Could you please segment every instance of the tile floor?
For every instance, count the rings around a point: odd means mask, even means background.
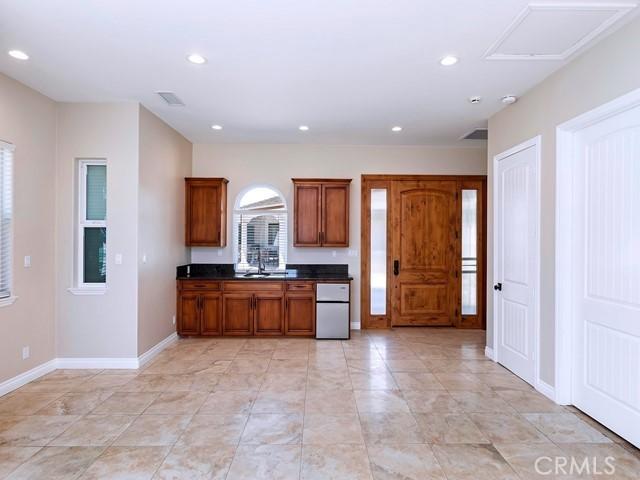
[[[555,405],[509,372],[484,358],[484,332],[443,329],[401,329],[390,331],[355,333],[349,342],[297,339],[184,339],[171,346],[140,372],[70,370],[56,371],[0,399],[0,479],[305,479],[422,479],[472,479],[591,478],[640,479],[639,451],[576,410]],[[591,475],[537,475],[534,468],[535,458],[590,460]],[[603,471],[605,458],[614,456],[615,475],[596,475],[592,461]],[[541,464],[547,470],[551,461]]]

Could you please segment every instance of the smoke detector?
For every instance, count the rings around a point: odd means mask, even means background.
[[[516,103],[518,99],[517,98],[515,95],[507,95],[501,98],[502,103],[508,105]]]
[[[478,104],[482,101],[482,97],[478,96],[473,96],[468,99],[471,104]]]

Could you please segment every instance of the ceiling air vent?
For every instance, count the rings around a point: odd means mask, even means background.
[[[157,93],[169,106],[185,106],[184,102],[172,92],[160,91],[155,93]]]
[[[486,128],[477,128],[459,138],[462,140],[487,140],[488,138],[488,129]]]

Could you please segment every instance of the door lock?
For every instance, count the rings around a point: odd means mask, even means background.
[[[495,287],[493,287],[495,291],[502,291],[502,283],[498,283],[493,286]]]
[[[398,276],[399,274],[399,260],[394,260],[393,267],[393,272],[395,276]]]

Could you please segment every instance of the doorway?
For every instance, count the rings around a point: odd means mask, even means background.
[[[362,197],[361,328],[387,328],[403,326],[446,326],[460,328],[485,328],[485,314],[486,176],[375,175],[362,175]]]
[[[556,363],[556,380],[557,402],[564,404],[572,404],[640,448],[640,295],[640,163],[640,89],[559,126],[557,172],[558,184],[567,186],[557,190],[556,271]]]
[[[494,346],[494,359],[530,384],[535,386],[538,372],[539,314],[539,273],[540,267],[539,216],[539,178],[541,138],[536,137],[494,157],[494,282],[494,319],[495,323]]]

